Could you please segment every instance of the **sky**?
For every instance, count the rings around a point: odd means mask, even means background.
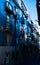
[[[38,20],[37,13],[36,2],[36,0],[23,0],[27,9],[28,13],[29,14],[31,19],[33,20],[34,24],[38,24],[37,25],[39,24],[34,20]]]

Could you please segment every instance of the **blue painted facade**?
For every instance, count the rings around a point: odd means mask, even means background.
[[[25,28],[25,24],[26,25],[28,29],[26,29],[27,34],[30,34],[31,33],[31,29],[28,25],[28,21],[26,20],[23,20],[22,17],[19,17],[22,15],[18,14],[18,13],[17,11],[18,17],[17,15],[18,19],[16,20],[16,24],[14,19],[13,16],[10,15],[10,21],[12,28],[11,32],[12,30],[12,45],[14,45],[15,41],[15,23],[16,25],[16,37],[20,38],[18,37],[20,37],[21,30],[20,32],[20,27],[22,27],[21,21],[22,23],[24,21],[24,24],[23,24]],[[0,26],[2,26],[4,28],[5,23],[6,19],[6,15],[5,6],[5,0],[1,0],[3,1],[0,1],[1,5],[0,6],[1,11],[0,9]],[[1,37],[0,41],[0,45],[7,45],[5,44],[6,42],[6,33],[4,32],[1,33],[0,31],[0,39]],[[13,1],[9,2],[12,3],[12,2]],[[19,12],[21,11],[19,10],[18,10]],[[14,3],[13,6],[15,5]],[[24,32],[25,34],[25,29]],[[14,9],[14,11],[15,11],[15,10]],[[18,41],[18,43],[19,43],[19,42]],[[20,41],[20,43],[21,43],[21,42]]]
[[[20,9],[17,8],[17,18],[16,21],[15,20],[13,16],[13,15],[10,15],[11,33],[12,33],[12,43],[11,43],[11,46],[7,46],[6,42],[7,42],[6,37],[7,36],[5,31],[0,31],[0,46],[3,46],[3,47],[0,47],[1,50],[0,50],[0,65],[2,63],[6,65],[7,61],[7,60],[9,65],[13,65],[16,63],[19,65],[21,64],[21,60],[22,62],[24,61],[24,65],[26,63],[26,64],[29,64],[34,61],[34,65],[36,63],[36,61],[38,61],[38,57],[39,57],[39,55],[37,56],[37,55],[39,52],[38,52],[38,48],[37,47],[35,48],[35,44],[37,41],[34,41],[37,40],[38,37],[37,38],[34,36],[34,40],[33,40],[33,38],[32,38],[32,33],[33,33],[37,35],[37,31],[35,30],[35,31],[33,31],[33,23],[30,21],[29,23],[29,20],[28,19],[26,19],[24,17],[22,17],[22,15],[23,13],[20,11]],[[5,27],[5,22],[6,22],[5,0],[0,1],[0,29],[2,26],[3,30],[4,30],[4,27]],[[10,1],[11,4],[14,7],[15,4],[12,1]],[[16,45],[17,45],[17,47],[13,45],[15,45],[15,35],[16,35]],[[32,43],[34,42],[34,44],[31,46]],[[36,56],[36,61],[33,60],[35,59]],[[12,10],[15,12],[15,9]],[[15,29],[15,25],[16,25],[16,29]],[[25,33],[27,37],[25,37]],[[37,51],[35,49],[37,49]],[[16,33],[15,33],[16,30]],[[17,22],[15,23],[15,22]],[[30,50],[29,49],[30,48]],[[17,51],[15,52],[15,51]],[[31,22],[31,23],[30,23]],[[22,61],[23,60],[23,61]],[[30,61],[30,62],[29,62]],[[27,63],[26,62],[27,62]],[[18,63],[19,63],[19,64]]]
[[[0,3],[0,27],[4,27],[2,28],[4,29],[6,18],[5,5],[5,0],[1,0],[3,1],[0,1],[1,5]],[[10,15],[10,21],[12,28],[11,32],[12,30],[12,46],[15,42],[15,22],[12,15],[11,17]],[[0,30],[0,45],[7,45],[5,44],[6,42],[6,33],[5,32],[1,32]]]

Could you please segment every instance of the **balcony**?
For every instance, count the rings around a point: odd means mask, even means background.
[[[7,0],[5,3],[5,10],[8,14],[12,14],[13,8],[13,7]]]

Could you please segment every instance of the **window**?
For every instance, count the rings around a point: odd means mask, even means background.
[[[12,6],[9,2],[6,2],[6,8],[10,9],[8,10],[11,11],[12,11],[13,7]]]
[[[9,8],[12,12],[12,7],[9,3]]]
[[[8,2],[6,2],[6,7],[8,7]]]
[[[39,0],[39,5],[38,5],[40,8],[40,2]]]

